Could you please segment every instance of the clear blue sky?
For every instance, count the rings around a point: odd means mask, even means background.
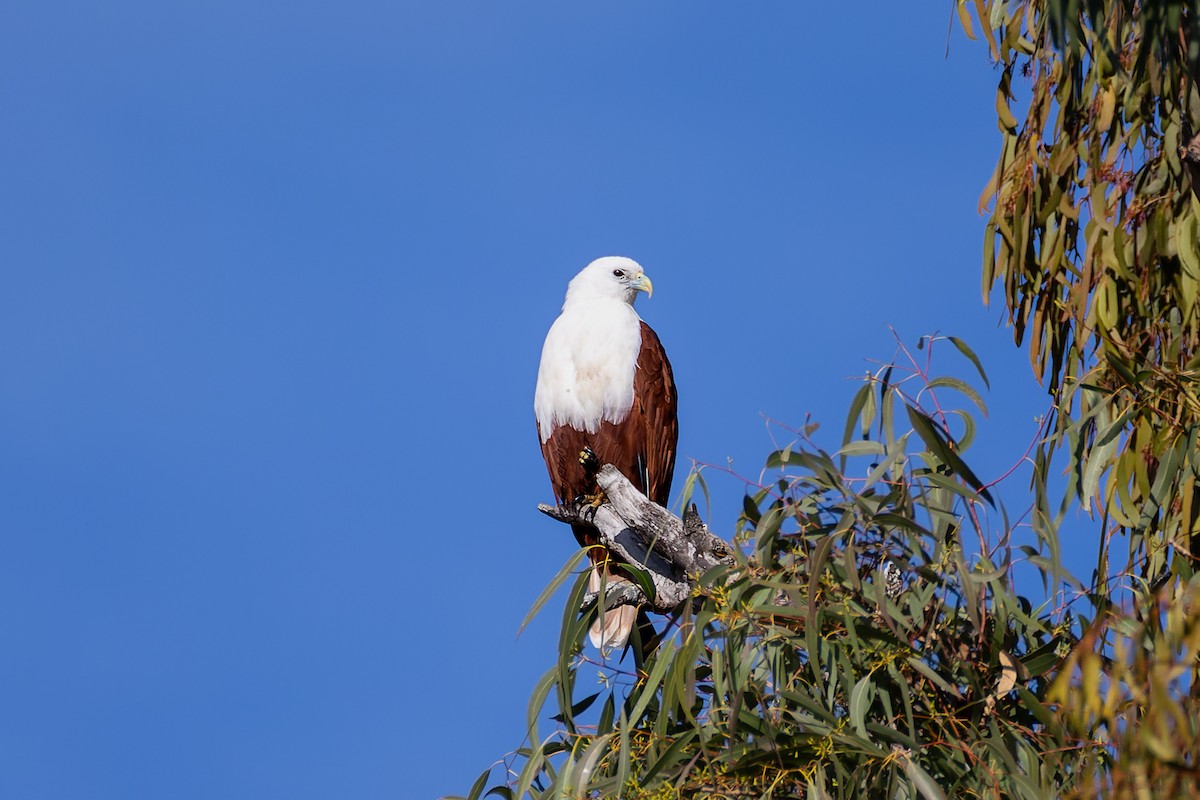
[[[810,412],[835,442],[857,375],[894,350],[888,324],[909,341],[936,330],[965,338],[981,353],[992,376],[991,418],[971,461],[986,481],[1018,460],[1046,403],[996,309],[981,306],[979,195],[997,156],[993,73],[984,46],[947,33],[951,4],[459,2],[12,2],[0,23],[0,685],[0,796],[8,798],[424,798],[465,791],[481,769],[521,743],[526,697],[554,656],[558,606],[515,638],[525,611],[574,548],[569,533],[534,510],[551,495],[534,434],[531,401],[540,345],[571,275],[597,255],[625,254],[643,263],[657,290],[638,306],[671,353],[681,396],[680,486],[690,458],[755,474],[772,445],[762,415],[799,425]],[[713,529],[731,534],[743,489],[714,475]]]

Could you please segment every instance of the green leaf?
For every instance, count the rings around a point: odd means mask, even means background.
[[[805,626],[805,632],[810,668],[814,680],[818,685],[823,683],[818,643],[819,633],[818,619],[821,611],[819,604],[812,602],[808,602],[808,616]],[[834,544],[836,537],[831,534],[822,537],[809,561],[808,570],[808,598],[817,597],[817,588]]]
[[[941,488],[961,497],[968,502],[974,502],[977,498],[977,494],[968,487],[961,484],[951,477],[931,472],[923,476],[924,480],[933,486]]]
[[[1099,489],[1099,481],[1104,472],[1108,469],[1111,460],[1119,444],[1119,440],[1114,436],[1103,437],[1103,444],[1094,445],[1089,452],[1083,465],[1083,474],[1079,489],[1083,510],[1090,513],[1092,501]]]
[[[885,450],[884,445],[880,442],[869,440],[859,440],[850,442],[843,446],[840,450],[835,453],[836,456],[844,456],[885,455]]]
[[[582,649],[582,641],[595,615],[594,610],[590,613],[580,613],[579,609],[588,590],[589,578],[586,571],[579,574],[564,606],[559,641],[556,684],[559,707],[566,730],[571,733],[575,733],[574,720],[570,713],[573,695],[575,674],[572,664],[573,657]]]
[[[937,425],[921,411],[906,403],[905,407],[914,429],[936,457],[969,485],[985,500],[994,507],[994,500],[982,482],[954,451],[948,441],[943,436]]]
[[[872,675],[868,674],[862,677],[855,685],[851,693],[849,709],[851,723],[855,731],[865,739],[870,739],[865,726],[865,715],[870,702],[868,692],[871,686]]]
[[[782,505],[777,505],[769,510],[759,521],[755,530],[756,553],[761,562],[766,563],[771,562],[778,534],[784,520],[790,512],[788,508]]]
[[[743,513],[747,520],[753,524],[757,525],[761,515],[758,505],[750,495],[746,494],[743,498]]]
[[[685,482],[680,498],[679,509],[687,509],[691,502],[695,487],[699,487],[704,497],[706,505],[705,519],[711,517],[711,500],[707,484],[702,474],[703,466],[695,466],[690,472]]]
[[[537,723],[538,717],[544,705],[550,690],[554,685],[558,671],[558,667],[551,667],[536,684],[527,707],[527,716],[526,725],[528,738],[532,741],[538,740]]]
[[[1130,406],[1113,422],[1097,435],[1095,442],[1094,447],[1102,447],[1114,440],[1124,430],[1127,423],[1136,414],[1136,407]]]
[[[631,766],[630,741],[630,728],[629,719],[625,711],[625,705],[622,704],[618,728],[619,732],[619,741],[617,783],[618,787],[624,787],[629,778]]]
[[[597,732],[606,732],[612,729],[615,712],[615,698],[614,693],[610,691],[602,708],[599,721],[597,727]]]
[[[623,571],[627,572],[633,581],[640,589],[649,602],[653,603],[656,597],[656,589],[654,585],[652,577],[648,571],[632,564],[627,563],[623,563],[621,567]]]
[[[904,436],[900,441],[888,446],[888,455],[873,467],[866,477],[864,485],[869,487],[882,479],[896,465],[904,460],[905,455],[904,448],[907,440]]]
[[[864,407],[873,388],[870,382],[865,382],[855,394],[851,402],[847,418],[842,441],[843,445],[852,441],[854,432],[859,426],[858,424]]]
[[[518,629],[518,636],[541,609],[544,605],[558,590],[566,580],[578,567],[580,563],[587,555],[588,548],[581,548],[566,563],[545,588],[535,601]]]
[[[788,466],[799,466],[803,463],[800,458],[800,454],[794,452],[789,448],[772,452],[768,457],[766,461],[766,467],[769,469],[776,469]]]
[[[976,390],[965,382],[957,378],[942,376],[929,381],[928,386],[929,389],[944,388],[952,389],[961,393],[967,397],[978,407],[985,418],[988,417],[988,410],[982,398]]]
[[[542,765],[545,761],[544,747],[559,735],[555,733],[545,740],[531,753],[518,777],[516,789],[513,794],[518,798],[524,798],[532,785],[534,780],[541,772]]]
[[[613,733],[609,733],[592,738],[578,760],[572,759],[564,769],[561,790],[564,796],[571,797],[581,796],[586,793],[591,774],[597,762],[606,752]]]
[[[1140,382],[1139,378],[1133,372],[1126,360],[1117,352],[1110,347],[1106,347],[1104,354],[1106,362],[1122,379],[1128,386],[1137,386]]]
[[[959,418],[963,424],[963,432],[957,441],[958,446],[957,450],[960,454],[966,452],[974,441],[976,428],[976,424],[974,419],[971,414],[961,409],[948,409],[946,412],[948,416],[954,416]]]
[[[928,678],[936,685],[943,690],[957,697],[962,697],[957,687],[953,686],[923,661],[915,657],[908,657],[907,663]]]
[[[915,521],[905,516],[889,512],[874,515],[873,522],[877,525],[886,528],[905,530],[920,536],[932,537],[933,533]]]
[[[467,800],[478,800],[489,777],[491,772],[490,766],[482,772],[473,785],[467,796]]]
[[[640,685],[638,694],[629,717],[635,723],[639,722],[650,702],[654,697],[661,682],[675,654],[676,646],[673,640],[668,639],[659,647],[654,656],[654,664],[647,679]]]
[[[691,743],[699,733],[695,728],[683,732],[650,767],[644,774],[639,777],[639,783],[643,786],[652,785],[651,780],[662,770],[679,763],[681,754]]]
[[[902,759],[905,773],[925,800],[946,800],[946,796],[938,784],[911,756]]]
[[[985,371],[979,358],[969,346],[962,340],[953,336],[949,336],[948,339],[975,367],[986,386],[990,389],[990,383]],[[990,284],[985,286],[985,300],[987,292],[990,288]],[[992,265],[989,263],[985,265],[989,269]],[[992,226],[988,226],[990,231]]]
[[[571,706],[570,713],[572,717],[579,715],[588,709],[598,697],[601,692],[597,692],[575,703]],[[556,721],[563,721],[563,717],[560,713],[550,718]]]
[[[1058,718],[1022,684],[1018,683],[1015,688],[1022,706],[1033,714],[1051,735],[1058,737],[1062,735],[1061,724]]]

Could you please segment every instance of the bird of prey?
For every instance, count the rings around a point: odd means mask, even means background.
[[[603,257],[592,262],[570,281],[561,313],[550,329],[543,345],[534,401],[535,416],[542,451],[556,498],[561,505],[598,493],[593,474],[581,461],[581,452],[589,447],[600,464],[612,464],[652,501],[666,506],[671,486],[678,437],[677,393],[669,360],[657,335],[634,311],[634,302],[641,291],[651,296],[652,283],[639,264],[625,257]],[[607,610],[589,631],[590,641],[604,653],[625,645],[639,613],[635,607],[626,605]],[[588,551],[593,564],[589,588],[599,591],[602,570],[607,581],[626,580],[601,546]],[[580,545],[596,545],[596,532],[584,525],[572,526]]]

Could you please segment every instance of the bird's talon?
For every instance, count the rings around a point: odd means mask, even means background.
[[[593,475],[598,472],[601,466],[600,459],[590,447],[586,446],[579,452],[579,463],[589,475]]]
[[[593,522],[598,508],[607,501],[606,496],[601,490],[595,494],[589,495],[583,494],[576,497],[573,502],[581,518],[589,522]]]

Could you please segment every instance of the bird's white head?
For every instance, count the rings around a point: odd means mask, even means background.
[[[568,286],[564,308],[574,302],[589,302],[602,299],[622,300],[632,306],[639,291],[645,291],[650,297],[653,287],[652,282],[638,263],[626,257],[608,256],[593,261],[572,279]]]

